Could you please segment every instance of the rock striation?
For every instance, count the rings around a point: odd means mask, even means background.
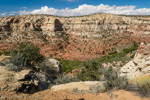
[[[0,50],[14,48],[17,42],[22,42],[29,41],[37,45],[41,48],[41,53],[47,56],[51,55],[55,58],[63,59],[76,60],[81,60],[83,61],[91,59],[98,58],[104,55],[114,51],[117,47],[132,43],[133,41],[140,42],[144,42],[150,43],[150,16],[129,16],[109,14],[102,13],[100,14],[96,14],[85,16],[67,17],[63,17],[44,15],[34,15],[18,16],[0,17]]]
[[[134,58],[120,69],[120,76],[125,76],[129,79],[133,79],[133,78],[145,75],[150,75],[150,44],[145,45],[144,43],[141,43],[136,53]]]

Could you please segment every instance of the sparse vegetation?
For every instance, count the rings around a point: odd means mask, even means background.
[[[128,84],[128,82],[126,78],[124,77],[119,77],[116,71],[115,72],[111,66],[109,69],[105,69],[101,70],[101,74],[104,75],[104,78],[106,82],[105,85],[107,90],[116,89],[126,89]]]
[[[77,76],[72,76],[67,74],[65,75],[59,75],[55,81],[54,82],[56,85],[68,83],[72,82],[76,82],[80,81]]]
[[[83,67],[83,62],[79,61],[74,61],[66,60],[62,60],[58,59],[63,67],[63,72],[70,73],[68,72],[72,72],[73,69],[77,69]]]
[[[137,50],[138,46],[136,42],[133,42],[133,46],[132,46],[129,48],[123,50],[123,53],[127,54],[128,53],[133,52],[131,51]]]
[[[150,94],[150,76],[149,75],[145,75],[147,76],[138,77],[131,81],[131,84],[135,85],[133,86],[136,87],[138,92],[144,96],[149,96]]]
[[[94,93],[92,94],[102,93],[106,91],[106,87],[104,86],[91,86],[89,92]]]
[[[138,46],[138,45],[135,41],[132,46],[126,49],[123,49],[122,52],[117,52],[109,53],[109,55],[104,56],[95,60],[99,61],[97,62],[103,63],[115,61],[121,61],[126,62],[124,61],[128,61],[132,58],[126,57],[126,54],[131,53],[136,50],[137,50]],[[133,54],[133,56],[134,56],[134,55]]]

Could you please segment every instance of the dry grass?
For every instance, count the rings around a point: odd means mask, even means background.
[[[148,75],[144,76],[138,77],[132,80],[131,83],[136,87],[137,87],[138,92],[142,94],[143,95],[150,95],[150,75]]]

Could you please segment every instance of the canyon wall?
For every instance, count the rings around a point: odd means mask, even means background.
[[[51,55],[54,57],[66,59],[79,60],[86,60],[100,57],[101,56],[118,49],[116,48],[132,43],[133,41],[140,42],[150,42],[150,17],[148,16],[128,16],[108,14],[102,14],[104,13],[100,14],[97,14],[85,16],[75,17],[61,17],[45,15],[34,15],[18,16],[14,16],[4,17],[0,18],[0,50],[5,49],[7,49],[12,46],[12,47],[18,42],[30,41],[36,44],[40,47],[41,47],[41,53],[47,55],[45,56],[49,56]]]

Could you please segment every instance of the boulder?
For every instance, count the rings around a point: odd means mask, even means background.
[[[8,70],[6,66],[0,66],[0,90],[7,91],[12,91],[24,93],[33,93],[47,89],[50,84],[53,80],[52,78],[45,75],[41,73],[37,72],[35,72],[29,69],[23,70],[19,72],[12,71]]]
[[[57,75],[62,73],[62,67],[59,61],[55,59],[45,59],[42,64],[42,66],[44,71],[47,75],[54,76],[54,77],[57,76]]]

